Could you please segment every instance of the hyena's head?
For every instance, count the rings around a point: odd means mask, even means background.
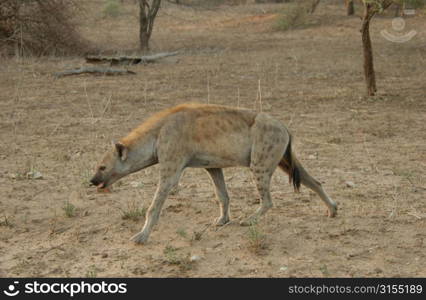
[[[130,166],[127,160],[129,148],[120,143],[116,143],[113,148],[113,149],[107,152],[97,167],[95,174],[89,182],[94,185],[101,189],[105,189],[111,185],[119,179],[131,173]]]

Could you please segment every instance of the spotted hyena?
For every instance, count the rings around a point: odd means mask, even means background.
[[[296,191],[303,184],[318,194],[328,208],[328,214],[331,218],[336,215],[337,205],[326,193],[319,182],[310,176],[292,152],[292,138],[286,127],[279,121],[265,113],[224,106],[199,104],[183,104],[158,112],[119,141],[102,159],[91,182],[101,190],[106,189],[119,179],[127,175],[155,164],[159,164],[159,182],[154,198],[146,214],[146,220],[142,231],[131,238],[137,243],[143,243],[147,241],[153,227],[158,221],[161,209],[170,191],[178,182],[184,169],[188,167],[204,168],[210,176],[215,187],[221,215],[216,220],[216,225],[223,225],[229,222],[229,199],[223,175],[222,168],[237,166],[249,167],[261,199],[261,204],[254,214],[242,221],[240,225],[249,225],[256,221],[272,207],[270,188],[271,177],[278,165],[288,176]]]

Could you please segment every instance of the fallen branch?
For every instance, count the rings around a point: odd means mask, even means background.
[[[178,51],[173,52],[169,52],[161,53],[145,56],[122,56],[118,57],[102,56],[86,56],[86,63],[110,63],[111,66],[116,65],[130,65],[144,63],[142,64],[153,63],[160,59],[171,56],[174,56],[178,54]]]
[[[77,69],[68,70],[60,72],[57,72],[53,74],[56,78],[67,76],[85,74],[85,73],[96,74],[111,76],[120,75],[125,75],[129,74],[133,75],[136,74],[135,72],[123,69],[113,69],[109,68],[93,67],[81,67]]]

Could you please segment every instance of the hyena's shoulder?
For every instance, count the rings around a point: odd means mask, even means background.
[[[131,146],[135,144],[145,136],[151,134],[155,134],[155,131],[161,127],[171,115],[175,114],[182,111],[190,109],[196,105],[191,103],[186,103],[163,110],[156,113],[143,122],[137,127],[134,129],[126,136],[120,140],[120,143],[127,146]]]

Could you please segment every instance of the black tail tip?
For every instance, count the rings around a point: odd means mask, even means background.
[[[299,192],[300,191],[301,181],[300,172],[298,168],[296,166],[292,171],[292,175],[291,177],[293,185],[295,192]]]

